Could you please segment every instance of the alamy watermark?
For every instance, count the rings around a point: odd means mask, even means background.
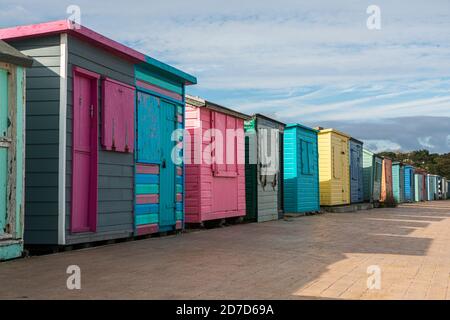
[[[171,136],[172,141],[176,143],[172,151],[172,161],[178,165],[182,164],[233,165],[242,165],[246,163],[245,154],[245,142],[247,139],[248,149],[247,164],[257,164],[264,168],[265,175],[271,175],[276,174],[279,170],[279,154],[280,150],[279,141],[280,133],[278,129],[268,129],[262,128],[257,131],[246,132],[242,129],[228,129],[224,130],[216,129],[210,129],[195,128],[186,130],[180,129],[174,131]]]
[[[370,15],[367,19],[366,24],[368,29],[371,30],[380,30],[381,28],[381,10],[379,6],[377,5],[371,5],[367,7],[366,13]]]
[[[81,290],[81,268],[77,265],[71,265],[67,267],[66,273],[70,275],[67,279],[66,284],[68,290]]]
[[[72,29],[80,29],[81,27],[81,8],[77,5],[71,5],[67,7],[66,12],[69,15],[67,19],[71,24]]]
[[[380,266],[376,265],[372,265],[367,268],[367,274],[369,275],[367,279],[367,288],[370,290],[380,290],[381,288],[381,270]]]

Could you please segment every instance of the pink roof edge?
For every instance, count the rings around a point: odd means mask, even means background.
[[[131,48],[121,44],[113,40],[101,35],[90,29],[67,20],[59,20],[50,22],[0,29],[0,39],[5,40],[11,40],[31,37],[36,36],[42,36],[54,34],[67,33],[75,35],[91,42],[93,42],[102,47],[117,54],[124,56],[130,59],[145,62],[147,57],[143,54]]]

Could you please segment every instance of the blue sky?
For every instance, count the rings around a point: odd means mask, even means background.
[[[298,122],[312,126],[333,126],[363,140],[373,151],[390,150],[409,150],[426,148],[434,152],[450,152],[450,31],[450,4],[448,0],[428,2],[420,1],[282,1],[230,0],[226,1],[204,0],[129,1],[113,4],[108,1],[86,1],[44,0],[38,1],[0,0],[0,27],[40,22],[66,18],[66,7],[71,4],[80,5],[82,12],[82,24],[110,37],[197,76],[200,84],[189,88],[188,92],[247,113],[260,112],[287,122]],[[381,30],[371,31],[366,28],[367,7],[374,4],[381,8]]]

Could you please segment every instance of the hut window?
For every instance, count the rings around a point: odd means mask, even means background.
[[[111,151],[132,153],[134,149],[134,111],[135,89],[132,87],[122,83],[109,79],[103,79],[103,86],[102,135],[102,144],[105,149]]]
[[[301,141],[301,166],[302,174],[307,175],[311,175],[313,171],[313,164],[312,153],[313,149],[312,147],[312,143],[302,140]]]

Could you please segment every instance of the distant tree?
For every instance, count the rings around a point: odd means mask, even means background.
[[[388,157],[395,161],[400,161],[414,166],[415,167],[423,169],[432,174],[436,174],[446,178],[450,180],[450,153],[444,154],[432,154],[427,150],[424,149],[405,153],[399,152],[382,152],[378,154],[381,156]]]

